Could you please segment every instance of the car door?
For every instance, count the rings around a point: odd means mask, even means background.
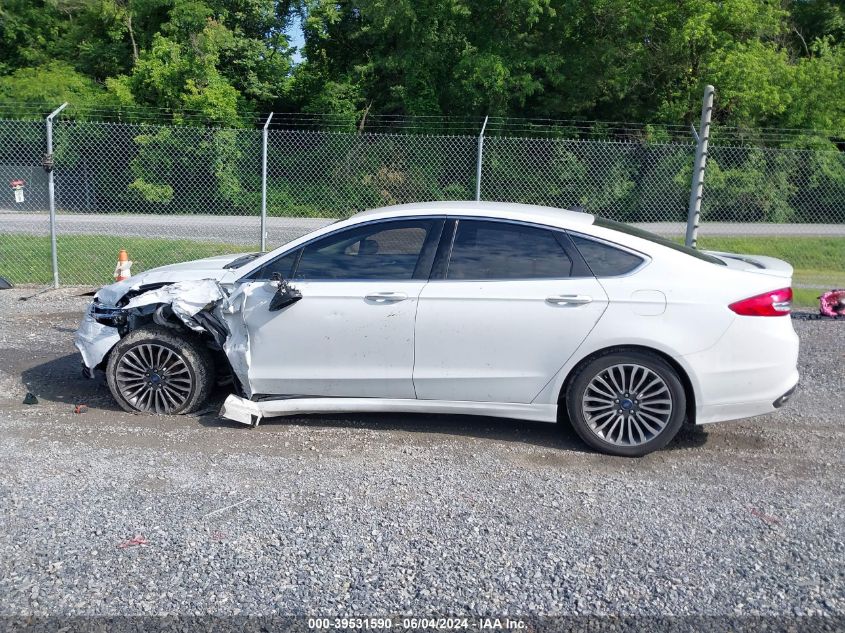
[[[320,238],[266,265],[256,277],[267,279],[275,272],[282,273],[302,295],[302,299],[278,311],[268,310],[277,284],[263,280],[250,282],[256,286],[246,292],[242,313],[249,337],[249,381],[253,394],[402,398],[415,398],[412,380],[414,323],[418,296],[427,281],[443,222],[439,217],[373,222],[341,230]]]
[[[430,281],[419,297],[415,335],[414,385],[418,398],[436,400],[529,403],[568,360],[600,318],[607,306],[606,294],[564,232],[529,224],[482,219],[459,219],[448,224],[443,236],[454,235],[450,248],[440,248]]]

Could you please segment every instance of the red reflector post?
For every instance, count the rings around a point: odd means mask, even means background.
[[[792,302],[793,293],[791,288],[782,288],[735,302],[729,305],[730,309],[737,314],[747,316],[786,316],[790,314]]]

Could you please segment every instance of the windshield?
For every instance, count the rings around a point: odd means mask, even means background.
[[[594,225],[637,237],[675,250],[707,262],[719,265],[726,266],[725,262],[718,258],[678,243],[645,230],[626,224],[610,220],[604,218],[596,217]]]

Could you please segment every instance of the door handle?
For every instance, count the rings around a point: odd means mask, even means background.
[[[584,295],[559,295],[546,298],[546,302],[555,305],[583,305],[588,304],[593,301],[592,297]]]
[[[383,292],[379,293],[376,293],[365,295],[365,300],[377,303],[385,304],[386,303],[394,303],[402,301],[408,298],[405,293],[395,292]]]

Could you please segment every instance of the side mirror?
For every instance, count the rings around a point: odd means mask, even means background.
[[[269,304],[269,311],[278,311],[298,301],[302,298],[302,294],[297,289],[290,285],[282,277],[279,273],[274,273],[271,278],[272,282],[277,283],[277,289]]]

